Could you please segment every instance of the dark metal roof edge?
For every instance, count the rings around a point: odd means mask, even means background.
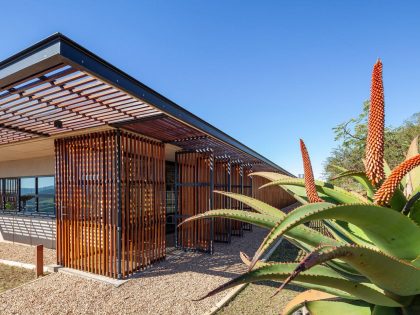
[[[66,59],[102,78],[113,84],[118,86],[141,99],[143,99],[160,110],[167,113],[184,122],[191,125],[228,144],[248,154],[278,170],[292,176],[295,176],[284,169],[255,151],[187,110],[139,81],[111,64],[61,33],[55,33],[24,50],[0,62],[0,70],[44,48],[57,42],[60,42],[60,55]],[[118,77],[122,79],[120,83]]]
[[[54,43],[59,41],[64,35],[63,35],[59,33],[54,33],[46,38],[15,54],[5,59],[0,61],[0,69],[1,69],[22,59],[29,55],[30,55],[39,50]]]

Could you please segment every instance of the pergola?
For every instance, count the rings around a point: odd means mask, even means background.
[[[176,170],[176,208],[175,223],[179,223],[187,217],[213,208],[214,200],[219,208],[229,205],[225,197],[213,200],[213,188],[252,195],[252,188],[247,176],[251,169],[278,172],[293,176],[281,167],[168,99],[61,34],[57,33],[0,63],[0,153],[2,145],[51,137],[55,138],[57,237],[57,260],[61,265],[117,278],[123,278],[165,257],[165,204],[165,144],[171,144],[181,149],[175,154]],[[180,248],[213,252],[213,240],[229,242],[232,235],[242,235],[242,230],[251,228],[234,222],[221,220],[216,227],[209,221],[189,223],[176,230],[176,245]],[[92,133],[93,128],[108,126],[106,131]],[[236,209],[245,209],[239,204],[232,204]]]
[[[45,137],[105,125],[109,125],[138,132],[166,143],[173,143],[185,149],[192,150],[206,148],[213,149],[215,156],[228,155],[233,159],[261,166],[260,168],[289,174],[287,171],[238,141],[151,89],[63,35],[57,33],[0,63],[0,145],[40,137]]]

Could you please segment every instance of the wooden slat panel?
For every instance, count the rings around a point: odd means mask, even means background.
[[[166,213],[165,207],[166,203],[164,167],[165,167],[164,150],[164,144],[144,138],[137,135],[123,132],[121,138],[122,148],[121,152],[122,160],[122,187],[123,203],[122,207],[123,229],[123,250],[122,255],[123,275],[127,276],[150,265],[155,262],[165,258],[166,252],[164,239],[165,235]]]
[[[244,182],[243,166],[239,163],[235,163],[232,167],[232,171],[231,182],[232,180],[231,188],[232,192],[240,194],[244,194],[244,185],[243,180]],[[242,237],[244,228],[244,223],[236,220],[232,220],[232,235]],[[232,209],[238,209],[243,210],[243,204],[237,201],[232,200]]]
[[[116,278],[118,274],[117,231],[118,206],[117,201],[117,136],[116,130],[55,140],[56,162],[57,212],[57,262],[64,266]],[[121,151],[122,229],[122,241],[121,256],[122,276],[126,277],[165,257],[165,224],[166,220],[165,201],[165,164],[164,144],[146,139],[134,134],[122,132],[120,136]]]
[[[212,152],[176,152],[177,192],[177,225],[187,218],[193,215],[204,212],[211,209],[212,203],[213,177],[213,156]],[[200,220],[187,223],[177,228],[176,246],[188,250],[195,250],[213,253],[213,224],[212,220]]]
[[[242,194],[243,194],[247,196],[252,197],[252,178],[249,176],[252,172],[253,171],[251,166],[247,165],[243,165],[243,189]],[[244,223],[243,222],[242,227],[244,231],[252,231],[253,226],[248,223]],[[243,210],[252,211],[253,211],[249,206],[243,205]]]
[[[114,136],[113,132],[106,132],[55,140],[56,160],[57,216],[57,261],[64,266],[108,276],[117,276],[112,267],[117,256],[109,255],[110,251],[105,247],[114,236],[109,235],[108,218],[116,211],[116,207],[110,207],[113,197],[112,193],[105,193],[106,188],[115,185],[115,178],[112,163],[107,164],[105,169],[105,160],[112,161],[112,157],[115,153],[115,144],[111,141]]]
[[[224,191],[231,191],[231,163],[229,158],[219,158],[215,160],[214,175],[214,186],[215,190]],[[231,230],[232,220],[220,218],[216,218],[214,221],[214,241],[218,242],[231,243]],[[213,209],[227,209],[231,208],[231,203],[230,198],[216,193],[214,196],[214,202]]]

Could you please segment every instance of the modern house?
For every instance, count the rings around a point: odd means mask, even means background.
[[[0,63],[0,240],[39,244],[57,249],[57,264],[115,278],[124,278],[165,257],[167,240],[173,239],[178,248],[212,253],[214,241],[226,242],[252,228],[242,223],[228,220],[205,220],[175,227],[186,218],[209,209],[229,207],[243,209],[243,205],[213,194],[213,190],[231,191],[259,197],[280,208],[293,202],[290,196],[279,188],[272,188],[272,193],[257,191],[257,179],[247,176],[253,171],[272,171],[291,175],[285,170],[243,144],[179,106],[61,34],[55,34]]]

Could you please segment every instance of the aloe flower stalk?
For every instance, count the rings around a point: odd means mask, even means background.
[[[382,64],[379,59],[374,66],[372,76],[370,106],[368,125],[368,131],[366,147],[366,173],[370,181],[375,185],[377,185],[384,180],[385,176],[384,169],[384,122],[385,118],[384,107],[384,97],[382,77]]]
[[[310,203],[323,202],[323,201],[318,195],[316,189],[314,177],[310,159],[306,146],[302,139],[300,139],[300,145],[303,163],[304,171],[305,187],[307,196]]]
[[[409,172],[416,167],[420,166],[420,154],[419,154],[405,161],[398,166],[392,171],[390,175],[381,186],[379,190],[375,194],[374,199],[377,204],[382,205],[388,204],[395,192],[399,184],[405,175]]]

